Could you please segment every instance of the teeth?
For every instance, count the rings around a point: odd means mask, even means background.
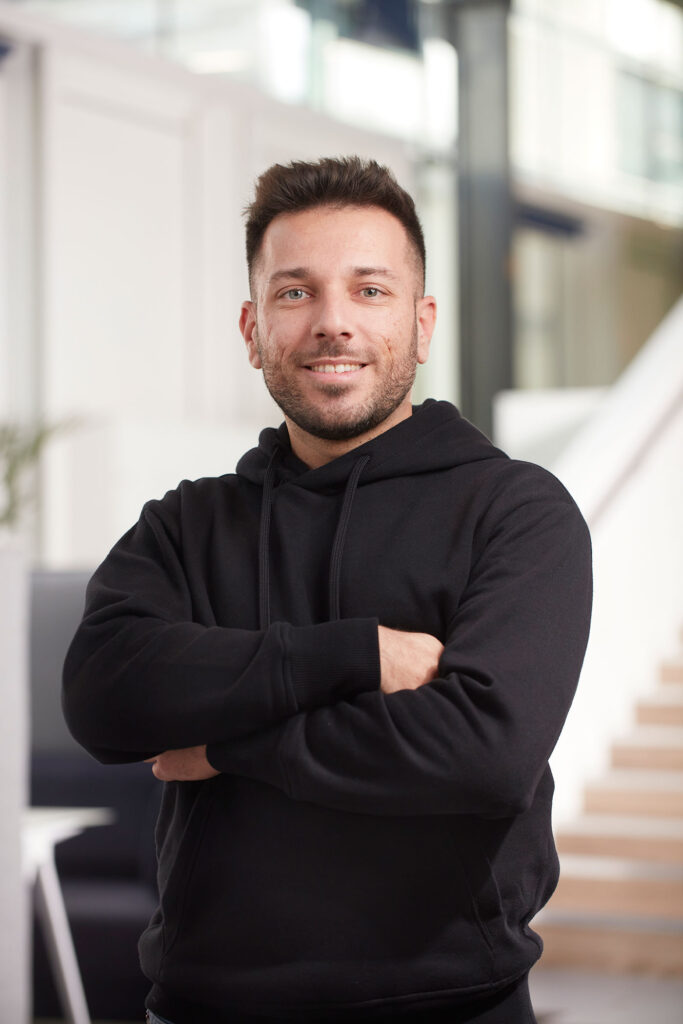
[[[361,364],[322,364],[320,365],[312,366],[311,371],[318,373],[340,373],[352,371],[358,369]]]

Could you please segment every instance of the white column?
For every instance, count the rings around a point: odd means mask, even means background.
[[[23,552],[0,539],[0,671],[2,702],[0,718],[0,745],[3,766],[0,790],[0,946],[0,991],[2,995],[2,1019],[20,1024],[27,1024],[29,1019],[28,894],[22,879],[21,848],[21,816],[27,800],[28,780],[28,585],[28,578]]]

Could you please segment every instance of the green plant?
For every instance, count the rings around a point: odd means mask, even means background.
[[[30,471],[35,466],[46,443],[59,427],[54,425],[39,424],[30,426],[11,423],[0,424],[0,528],[12,529],[16,527],[24,509],[34,496]]]

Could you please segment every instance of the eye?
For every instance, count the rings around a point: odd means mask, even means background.
[[[366,297],[370,298],[374,298],[381,294],[379,288],[372,286],[368,286],[362,289],[362,294]]]
[[[283,297],[295,301],[299,300],[305,296],[306,294],[302,288],[291,288],[285,292]]]

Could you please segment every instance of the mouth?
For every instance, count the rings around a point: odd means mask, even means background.
[[[355,361],[323,361],[305,365],[305,369],[316,374],[323,375],[338,376],[351,374],[363,369],[367,364]]]

